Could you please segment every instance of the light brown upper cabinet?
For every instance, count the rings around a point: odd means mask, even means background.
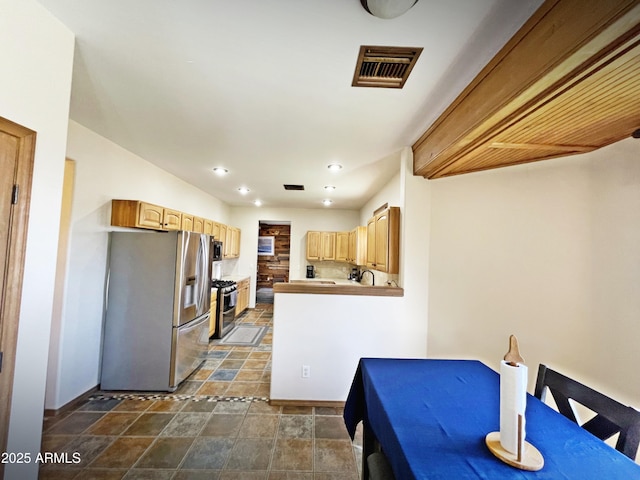
[[[366,246],[367,238],[367,227],[359,226],[349,232],[348,239],[348,251],[347,262],[357,265],[366,265],[366,254],[367,250]]]
[[[430,179],[587,152],[629,137],[640,125],[640,2],[633,0],[546,0],[533,15],[413,146],[414,160],[414,173]]]
[[[186,231],[194,231],[194,216],[189,214],[183,213],[182,215],[181,230]]]
[[[139,201],[131,200],[112,200],[111,225],[115,226],[135,228],[142,228],[158,230],[180,230],[182,227],[182,212]]]
[[[399,271],[399,255],[400,211],[399,207],[389,207],[371,218],[367,223],[367,245],[366,264],[369,268],[384,272],[391,274],[397,274]]]
[[[240,229],[230,226],[225,226],[226,230],[225,236],[225,240],[223,246],[224,251],[223,258],[235,258],[239,257],[240,251]]]
[[[308,231],[307,234],[307,260],[335,260],[336,258],[335,254],[336,248],[336,232]]]
[[[340,232],[336,232],[336,246],[335,261],[349,262],[349,231],[342,231]]]
[[[203,218],[194,216],[193,225],[193,231],[197,233],[205,233],[204,230],[204,222],[205,220]]]
[[[207,234],[214,237],[213,230],[214,221],[208,219],[204,219],[203,228],[203,233]]]
[[[218,235],[216,239],[223,242],[223,257],[225,257],[227,252],[227,226],[224,224],[219,223],[218,226]],[[214,225],[214,227],[214,234],[215,236],[215,231],[216,229]]]
[[[217,222],[212,222],[212,232],[211,234],[216,240],[223,241],[225,240],[225,238],[221,238],[221,232],[220,227],[221,229],[221,224]]]

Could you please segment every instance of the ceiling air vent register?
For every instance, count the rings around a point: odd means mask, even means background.
[[[301,191],[305,189],[304,186],[305,185],[289,184],[285,184],[283,185],[285,190],[296,190]]]
[[[424,48],[411,47],[361,46],[355,71],[352,86],[363,87],[394,88],[402,88]]]

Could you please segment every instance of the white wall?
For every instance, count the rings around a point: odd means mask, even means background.
[[[98,384],[101,344],[104,286],[107,256],[108,232],[113,229],[110,225],[110,201],[115,198],[142,200],[227,223],[229,214],[227,205],[153,165],[72,120],[69,125],[67,157],[76,162],[76,175],[72,211],[69,262],[67,266],[66,295],[61,318],[55,318],[52,333],[50,359],[47,381],[46,408],[57,409]]]
[[[231,224],[241,229],[241,254],[239,259],[225,262],[225,273],[247,275],[251,276],[250,308],[255,306],[255,295],[257,260],[257,245],[260,221],[289,221],[291,226],[290,279],[297,279],[304,278],[306,274],[306,232],[310,230],[315,231],[341,231],[350,230],[358,225],[358,212],[350,210],[342,210],[329,208],[313,209],[271,208],[259,207],[231,207]]]
[[[614,397],[640,407],[640,384],[638,380],[640,325],[640,141],[629,139],[591,153],[525,165],[431,181],[432,206],[429,293],[430,298],[428,347],[430,357],[480,358],[495,368],[507,349],[509,334],[516,334],[520,342],[521,351],[530,368],[529,387],[534,384],[538,363],[543,362],[602,390]]]
[[[273,351],[270,398],[277,400],[320,401],[345,402],[360,357],[413,357],[422,355],[425,341],[395,322],[398,311],[402,309],[403,297],[298,294],[276,293],[274,303]],[[310,367],[310,378],[302,378],[301,372],[303,364]]]
[[[8,444],[8,451],[30,453],[33,458],[40,449],[49,333],[51,321],[62,188],[74,42],[73,34],[37,3],[32,0],[0,0],[0,43],[3,47],[0,59],[0,115],[35,131],[37,135],[23,285]],[[35,479],[37,475],[37,464],[19,464],[6,465],[5,479]]]

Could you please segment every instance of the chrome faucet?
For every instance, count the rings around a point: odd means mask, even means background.
[[[358,281],[360,282],[362,279],[364,274],[368,272],[369,273],[371,273],[372,277],[372,286],[375,286],[375,277],[372,271],[368,270],[364,270],[360,273]]]

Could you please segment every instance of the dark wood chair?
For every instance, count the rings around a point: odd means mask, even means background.
[[[367,457],[368,475],[368,480],[395,480],[392,470],[385,456],[382,452],[376,452],[371,454]]]
[[[550,391],[560,413],[574,422],[579,423],[569,400],[569,398],[598,414],[594,417],[580,426],[602,440],[608,439],[619,432],[619,436],[615,448],[628,457],[635,460],[640,442],[640,412],[631,407],[625,405],[549,368],[540,363],[534,395],[544,402],[547,389]]]

